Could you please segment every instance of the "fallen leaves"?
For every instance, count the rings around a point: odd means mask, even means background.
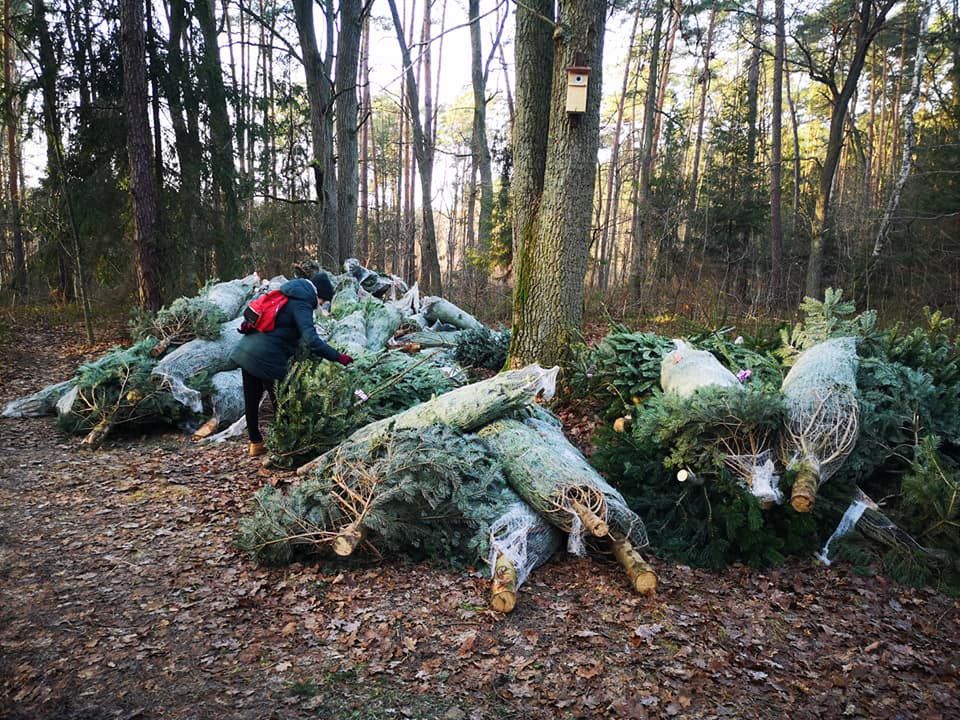
[[[98,452],[80,454],[45,419],[0,423],[0,446],[7,449],[0,481],[0,696],[25,717],[136,717],[148,705],[150,717],[226,716],[234,718],[395,717],[485,720],[507,714],[523,718],[798,717],[882,716],[960,717],[960,696],[957,604],[948,598],[854,575],[839,565],[826,569],[795,563],[766,573],[739,566],[718,574],[660,562],[662,590],[655,599],[633,595],[615,565],[561,558],[536,571],[521,590],[517,610],[506,618],[486,610],[487,582],[480,578],[395,558],[372,564],[303,563],[277,569],[255,567],[231,546],[238,517],[262,479],[237,444],[198,447],[178,435],[117,440]],[[2,366],[10,395],[37,383],[39,375]],[[583,441],[589,436],[590,412],[565,409]],[[65,375],[62,360],[49,358],[38,363],[51,380]]]

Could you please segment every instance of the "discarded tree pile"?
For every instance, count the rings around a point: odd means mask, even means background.
[[[580,357],[580,384],[606,400],[605,414],[617,422],[599,431],[594,460],[620,485],[637,511],[650,520],[651,546],[660,553],[715,568],[737,560],[770,565],[789,555],[811,554],[825,542],[849,507],[863,505],[845,518],[853,536],[831,538],[830,550],[858,560],[879,556],[885,569],[903,581],[932,583],[954,591],[960,589],[960,512],[957,467],[960,453],[960,357],[952,321],[927,312],[925,328],[877,330],[873,314],[855,315],[852,303],[843,302],[839,291],[828,291],[825,301],[804,301],[804,322],[783,333],[776,353],[787,362],[781,369],[766,346],[726,342],[718,335],[701,337],[702,345],[712,345],[713,362],[688,346],[669,350],[665,338],[619,329]],[[656,388],[657,351],[662,361],[662,392]],[[700,368],[690,375],[682,371],[693,359]],[[792,503],[781,507],[781,484]],[[728,370],[717,369],[718,361],[727,361]],[[870,497],[883,498],[879,506]]]
[[[140,430],[176,426],[195,433],[196,438],[223,438],[241,433],[245,427],[241,377],[229,356],[242,337],[238,330],[246,304],[255,296],[280,287],[286,278],[262,281],[254,274],[239,280],[209,284],[195,297],[180,298],[156,313],[136,313],[130,329],[137,344],[127,349],[120,348],[81,369],[76,377],[7,404],[4,417],[40,416],[61,413],[60,426],[69,432],[86,434],[86,445],[98,445],[112,430],[135,426]],[[384,418],[462,383],[467,376],[448,348],[403,347],[410,355],[384,352],[387,347],[401,349],[394,339],[395,333],[428,328],[428,315],[437,331],[456,335],[466,330],[473,334],[472,346],[480,355],[490,347],[503,348],[503,335],[491,332],[467,313],[442,298],[420,298],[416,286],[409,288],[398,278],[376,274],[350,259],[343,274],[331,277],[337,291],[328,314],[320,308],[315,315],[318,332],[334,346],[356,358],[354,367],[346,369],[304,360],[295,369],[281,393],[278,422],[269,441],[278,464],[293,465],[333,445],[369,421]],[[294,267],[294,274],[308,277],[322,269],[309,261]]]
[[[471,564],[487,559],[493,579],[492,606],[506,612],[514,607],[517,590],[532,569],[548,560],[560,543],[560,530],[568,535],[568,548],[582,554],[584,532],[607,539],[610,549],[623,561],[635,587],[644,593],[655,589],[656,575],[635,550],[647,542],[642,522],[566,440],[555,419],[532,403],[536,397],[552,395],[557,371],[531,366],[467,385],[357,430],[349,438],[299,470],[306,478],[285,497],[266,487],[255,498],[253,513],[242,522],[239,544],[263,562],[287,562],[299,551],[349,556],[359,548],[381,555],[401,553]]]

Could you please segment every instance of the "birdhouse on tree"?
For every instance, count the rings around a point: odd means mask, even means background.
[[[586,110],[588,83],[591,68],[583,66],[571,66],[567,68],[567,85],[566,108],[567,113],[576,114],[583,114]]]

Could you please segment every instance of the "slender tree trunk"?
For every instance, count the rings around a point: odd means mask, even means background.
[[[775,0],[775,43],[772,96],[771,141],[771,189],[770,193],[771,213],[771,254],[770,297],[776,302],[781,303],[783,237],[782,218],[781,214],[782,204],[781,192],[782,182],[782,89],[785,35],[784,0]]]
[[[558,363],[566,357],[582,321],[584,280],[590,244],[591,204],[596,177],[595,173],[599,136],[599,113],[601,100],[603,43],[607,10],[605,0],[571,0],[560,5],[559,30],[554,35],[554,48],[550,105],[539,108],[541,115],[549,106],[549,126],[542,195],[519,195],[520,201],[535,206],[535,217],[519,213],[529,224],[519,244],[520,270],[515,276],[513,336],[508,361],[514,367],[534,361],[547,365]],[[586,111],[578,116],[566,113],[567,67],[571,66],[592,67],[588,85]],[[540,50],[539,37],[521,33],[518,11],[518,101],[517,130],[521,128],[520,74],[521,43],[529,42],[524,51]],[[537,70],[544,75],[543,53],[537,56]],[[524,92],[524,104],[531,96]]]
[[[716,6],[712,6],[710,13],[706,40],[703,50],[703,69],[700,77],[701,91],[693,159],[688,196],[688,204],[691,216],[698,208],[699,189],[699,176],[706,108],[706,101],[709,89],[711,77],[710,62],[713,50],[713,42],[717,11]]]
[[[790,72],[785,68],[784,76],[788,107],[790,111],[792,136],[793,156],[793,177],[792,210],[791,231],[792,235],[796,235],[797,223],[800,213],[801,160],[799,134],[799,125],[796,108],[791,94],[790,83]]]
[[[659,58],[663,16],[663,0],[657,0],[654,23],[653,39],[650,45],[650,59],[645,93],[644,114],[637,183],[639,187],[639,205],[635,210],[633,226],[631,272],[635,289],[640,287],[640,273],[644,255],[642,247],[646,239],[646,225],[651,209],[651,181],[655,116],[655,106],[657,95]]]
[[[433,164],[432,147],[426,141],[430,128],[428,111],[428,124],[425,130],[420,120],[418,88],[415,79],[408,46],[403,35],[403,31],[395,0],[388,0],[407,77],[407,95],[413,134],[414,154],[420,169],[422,200],[422,226],[420,249],[421,268],[418,281],[421,291],[428,294],[442,295],[442,283],[438,256],[432,204],[432,178]],[[428,75],[427,87],[431,81]]]
[[[638,3],[634,13],[633,22],[628,42],[624,71],[616,115],[615,128],[612,143],[610,162],[607,178],[606,195],[607,199],[601,224],[602,232],[598,255],[598,278],[600,290],[606,290],[609,283],[610,269],[608,263],[608,247],[611,235],[611,217],[615,212],[613,201],[615,193],[614,185],[618,175],[617,171],[619,160],[621,134],[634,45],[642,5]]]
[[[848,64],[846,76],[840,89],[834,84],[828,85],[831,95],[831,116],[826,157],[820,174],[806,278],[806,296],[818,298],[823,294],[824,280],[824,261],[832,235],[833,218],[831,201],[835,178],[843,147],[843,132],[847,110],[851,99],[854,95],[870,44],[885,23],[886,15],[896,0],[885,0],[877,3],[875,16],[870,14],[874,12],[874,4],[868,0],[863,0],[855,26],[854,50]]]
[[[361,131],[360,182],[360,235],[358,245],[358,252],[364,263],[369,266],[371,256],[370,249],[369,222],[369,153],[370,129],[372,120],[369,84],[369,15],[363,19],[362,47],[360,63],[361,67],[361,108],[360,112],[362,119]]]
[[[211,160],[212,175],[223,204],[224,220],[223,231],[215,234],[214,247],[218,275],[222,278],[232,278],[241,275],[244,270],[244,256],[249,248],[240,222],[236,188],[233,141],[233,133],[228,115],[219,50],[217,24],[212,0],[196,0],[194,7],[203,37],[203,61],[200,68],[205,89],[210,122]]]
[[[362,19],[361,14],[361,0],[339,0],[340,26],[337,45],[335,90],[336,112],[338,235],[340,262],[356,254],[357,195],[359,182],[358,163],[358,104],[357,81]]]
[[[655,109],[654,128],[653,139],[651,145],[650,172],[652,173],[656,166],[657,154],[661,132],[663,111],[669,80],[669,73],[677,32],[681,22],[682,0],[675,0],[671,5],[670,19],[668,25],[667,41],[662,60]]]
[[[876,237],[872,253],[873,258],[878,258],[882,253],[888,241],[889,230],[900,203],[904,186],[911,173],[913,165],[912,155],[915,146],[916,126],[914,115],[919,99],[925,49],[926,33],[930,12],[930,1],[926,0],[920,8],[916,51],[915,52],[913,74],[910,93],[904,104],[902,115],[904,127],[901,166],[898,176],[885,209]]]
[[[306,78],[307,94],[310,111],[310,126],[313,151],[311,159],[318,200],[319,230],[318,248],[321,264],[329,268],[337,267],[339,263],[336,181],[333,164],[331,93],[329,75],[329,61],[332,51],[327,47],[327,63],[322,59],[318,48],[315,30],[312,0],[294,0],[293,5]],[[327,17],[327,42],[332,38],[331,19]]]
[[[120,0],[121,29],[121,47],[123,63],[123,89],[127,135],[127,145],[130,168],[130,185],[134,225],[134,252],[139,304],[142,308],[152,311],[159,310],[162,305],[160,286],[159,229],[160,219],[158,193],[152,161],[153,157],[147,109],[147,87],[145,61],[144,0]]]
[[[757,178],[756,165],[758,130],[758,94],[762,52],[764,0],[757,0],[747,86],[747,143],[745,163],[746,176],[743,180],[743,214],[738,224],[736,252],[738,256],[737,270],[744,269],[754,229],[754,207],[755,187]],[[736,286],[738,295],[741,300],[747,298],[748,286],[748,272],[738,272]]]
[[[13,257],[13,288],[22,289],[26,284],[26,261],[22,230],[18,174],[19,164],[17,159],[19,143],[17,130],[18,114],[14,105],[16,95],[13,90],[13,75],[16,49],[13,24],[13,13],[11,7],[11,0],[4,0],[3,70],[5,93],[5,110],[7,144],[10,215]]]
[[[481,257],[486,257],[489,251],[492,228],[493,188],[491,157],[487,140],[486,105],[486,75],[482,60],[479,12],[479,0],[468,0],[470,25],[471,51],[471,72],[474,106],[472,132],[472,143],[473,164],[480,172],[480,202],[477,250]],[[487,275],[484,268],[477,275],[478,285],[485,283]],[[471,172],[470,183],[474,183],[475,177]]]

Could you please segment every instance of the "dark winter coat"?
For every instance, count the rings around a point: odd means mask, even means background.
[[[331,361],[336,361],[340,354],[317,335],[314,323],[314,310],[318,304],[317,293],[312,283],[304,278],[287,281],[279,290],[290,299],[277,313],[275,330],[263,333],[256,332],[244,336],[231,354],[231,360],[252,375],[265,380],[281,380],[286,374],[290,361],[301,341],[315,355]]]

